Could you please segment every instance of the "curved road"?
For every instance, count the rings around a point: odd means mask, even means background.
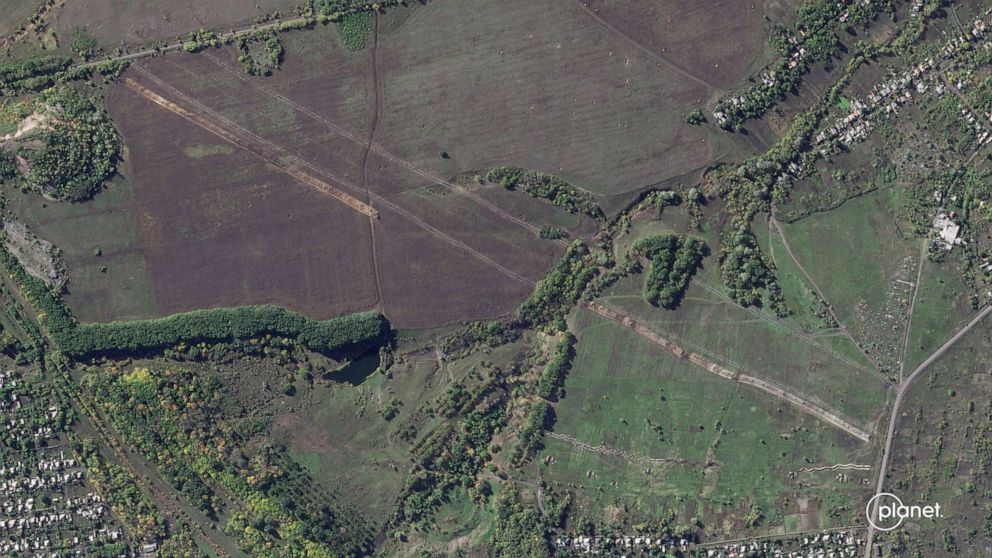
[[[885,476],[890,458],[894,435],[899,416],[899,408],[908,389],[919,375],[973,328],[992,312],[992,304],[981,310],[972,320],[942,345],[924,361],[898,386],[895,400],[892,409],[880,467],[878,480],[875,495],[883,493]],[[871,558],[874,533],[875,529],[869,525],[866,547],[865,558]],[[873,519],[877,517],[879,499],[875,501],[870,513]]]

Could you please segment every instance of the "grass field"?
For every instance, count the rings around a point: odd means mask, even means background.
[[[992,508],[987,497],[990,488],[988,469],[992,462],[992,450],[989,446],[992,391],[992,360],[989,356],[992,345],[987,324],[973,330],[919,377],[906,396],[894,442],[888,487],[916,503],[940,503],[942,519],[907,519],[902,529],[903,555],[910,556],[917,552],[924,556],[940,558],[951,556],[981,556],[992,542]],[[888,536],[885,542],[894,543],[897,539]]]
[[[968,299],[969,290],[954,262],[949,257],[948,261],[938,264],[928,261],[924,263],[920,284],[907,341],[905,371],[909,373],[967,321],[973,312]]]
[[[854,356],[854,347],[838,350],[833,343],[823,343],[820,339],[800,336],[777,323],[775,318],[763,310],[746,310],[732,303],[722,295],[722,285],[713,277],[715,262],[707,262],[709,268],[695,278],[679,308],[673,311],[650,306],[643,298],[643,277],[638,275],[623,279],[603,296],[603,300],[641,319],[690,348],[695,347],[709,352],[732,369],[747,369],[808,394],[862,422],[871,422],[880,411],[884,396],[884,387],[879,376]]]
[[[870,455],[869,447],[811,418],[739,385],[710,374],[667,353],[624,327],[582,310],[573,320],[578,341],[576,361],[565,385],[566,397],[554,407],[558,418],[553,431],[594,447],[603,445],[630,454],[627,459],[573,446],[569,441],[547,436],[537,469],[543,479],[585,487],[591,518],[605,519],[611,507],[629,509],[631,519],[664,516],[670,509],[682,524],[697,516],[706,526],[706,538],[726,532],[758,532],[783,524],[786,517],[803,513],[802,526],[817,527],[832,524],[828,508],[836,505],[837,522],[852,519],[860,510],[840,503],[865,492],[854,480],[845,484],[809,472],[790,480],[788,475],[802,467],[866,461]],[[765,519],[745,528],[739,520],[752,505],[759,507]],[[670,463],[643,461],[648,458],[674,460]],[[798,480],[813,486],[800,491]]]
[[[35,234],[53,243],[61,249],[70,279],[65,300],[75,315],[85,321],[109,321],[115,319],[134,319],[151,317],[157,314],[151,271],[144,253],[138,248],[140,241],[135,224],[137,219],[133,207],[134,193],[130,184],[118,179],[89,203],[82,205],[51,202],[36,194],[7,193],[8,203],[20,220],[29,223]]]
[[[823,293],[827,303],[832,305],[841,323],[863,344],[877,366],[888,374],[898,373],[902,338],[920,260],[920,247],[908,225],[901,221],[902,212],[900,190],[896,188],[883,188],[848,201],[832,211],[816,214],[791,224],[783,224],[785,235],[798,261],[807,271]]]

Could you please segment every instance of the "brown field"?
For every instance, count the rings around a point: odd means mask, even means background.
[[[155,1],[149,0],[80,0],[66,3],[56,17],[55,28],[59,36],[69,37],[77,27],[85,28],[89,35],[105,46],[136,45],[148,42],[173,39],[199,29],[225,30],[256,17],[279,11],[289,12],[303,2],[296,0],[256,0],[250,3],[236,0],[215,0],[207,3],[190,0]]]
[[[743,2],[736,0],[719,0],[715,2],[699,2],[695,0],[678,0],[674,2],[631,2],[627,0],[593,0],[584,2],[589,9],[588,17],[611,29],[615,35],[629,37],[631,41],[641,45],[666,62],[714,88],[727,88],[736,84],[745,72],[766,62],[766,23],[762,16],[785,12],[790,16],[795,8],[779,6],[780,2]],[[699,41],[700,33],[735,38],[734,49],[719,41]]]
[[[121,85],[112,88],[106,103],[127,145],[126,178],[134,193],[123,214],[130,215],[129,242],[116,255],[126,267],[143,270],[146,285],[112,301],[91,284],[113,276],[116,283],[128,283],[112,265],[97,273],[79,274],[101,263],[91,252],[68,255],[72,308],[84,321],[144,317],[203,307],[265,302],[278,304],[321,317],[380,306],[399,327],[428,327],[494,317],[511,311],[551,265],[564,244],[540,240],[535,231],[547,223],[588,238],[596,231],[592,223],[525,196],[475,181],[472,173],[497,165],[511,164],[554,173],[599,196],[608,211],[621,207],[647,185],[695,180],[701,168],[714,158],[739,155],[746,145],[740,138],[682,122],[685,111],[715,93],[707,83],[598,22],[573,1],[541,7],[519,0],[496,4],[474,0],[460,3],[436,2],[384,16],[383,33],[362,52],[343,52],[334,26],[280,35],[287,52],[282,69],[269,78],[245,77],[233,49],[215,49],[196,55],[170,55],[143,62],[126,74],[128,80],[257,144],[271,145],[280,162],[245,151],[245,143],[228,141]],[[703,74],[721,82],[741,77],[741,64],[762,54],[761,40],[751,49],[720,41],[739,13],[711,16],[703,26],[714,35],[705,56],[737,69]],[[275,169],[285,163],[376,209],[381,217],[371,220]],[[57,215],[40,213],[53,230],[63,227]],[[139,38],[152,31],[135,25],[128,33]]]
[[[377,302],[373,271],[367,254],[371,242],[368,220],[338,201],[321,194],[280,173],[243,150],[191,158],[186,152],[191,147],[223,144],[218,138],[132,93],[117,88],[112,94],[109,105],[114,115],[126,113],[129,117],[116,119],[129,150],[129,181],[135,188],[134,222],[139,234],[141,249],[149,262],[158,312],[164,314],[206,306],[229,306],[253,302],[271,302],[324,317],[369,308]]]

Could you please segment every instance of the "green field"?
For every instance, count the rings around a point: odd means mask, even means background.
[[[644,301],[642,293],[642,276],[633,276],[621,281],[604,296],[603,300],[643,320],[680,342],[687,348],[708,351],[710,356],[732,369],[746,369],[809,395],[863,423],[870,423],[880,411],[884,396],[884,387],[879,376],[873,370],[861,368],[859,362],[816,339],[801,337],[777,325],[774,318],[758,310],[745,310],[724,298],[719,283],[707,283],[705,276],[697,277],[690,286],[680,307],[675,312],[653,307]]]
[[[899,192],[895,189],[880,189],[849,201],[838,208],[826,213],[817,214],[792,224],[783,224],[787,238],[798,259],[821,288],[843,322],[850,327],[862,326],[862,320],[857,310],[858,304],[863,302],[875,313],[884,307],[888,283],[902,259],[918,252],[918,244],[908,240],[909,229],[900,229],[898,218],[901,213]]]
[[[632,517],[656,517],[672,510],[684,523],[696,516],[717,533],[732,526],[721,523],[727,517],[740,517],[752,504],[758,506],[766,518],[751,531],[782,524],[785,516],[799,513],[795,505],[797,487],[786,475],[803,467],[866,460],[871,448],[760,393],[715,376],[664,351],[631,331],[583,310],[574,319],[575,332],[579,338],[577,359],[565,386],[566,398],[555,406],[557,418],[554,431],[594,447],[602,445],[631,454],[628,459],[579,448],[562,439],[546,438],[541,460],[554,457],[554,463],[535,467],[543,478],[585,486],[593,517],[613,506],[630,507]],[[801,479],[818,486],[804,492],[814,500],[831,501],[831,492],[852,497],[865,491],[854,484],[822,483],[816,475],[801,474]],[[640,458],[684,460],[684,463],[633,462]],[[850,509],[839,512],[845,519],[859,510]],[[814,525],[827,526],[818,515],[812,519]]]
[[[967,321],[973,312],[968,299],[969,290],[954,262],[948,261],[939,264],[927,261],[923,267],[918,295],[915,304],[906,346],[905,375],[909,373]]]
[[[49,201],[36,194],[7,191],[7,202],[19,219],[28,225],[35,234],[59,247],[65,260],[69,277],[65,301],[76,316],[83,320],[92,322],[153,317],[157,313],[148,265],[141,253],[134,249],[138,242],[135,221],[141,217],[133,214],[131,207],[133,193],[130,185],[122,180],[116,180],[86,204],[72,204]]]

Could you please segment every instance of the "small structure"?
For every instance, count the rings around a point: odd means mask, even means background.
[[[946,213],[940,213],[933,219],[933,228],[937,233],[940,240],[944,247],[949,250],[955,245],[960,245],[964,244],[963,240],[958,237],[960,230],[960,225],[956,224]]]

